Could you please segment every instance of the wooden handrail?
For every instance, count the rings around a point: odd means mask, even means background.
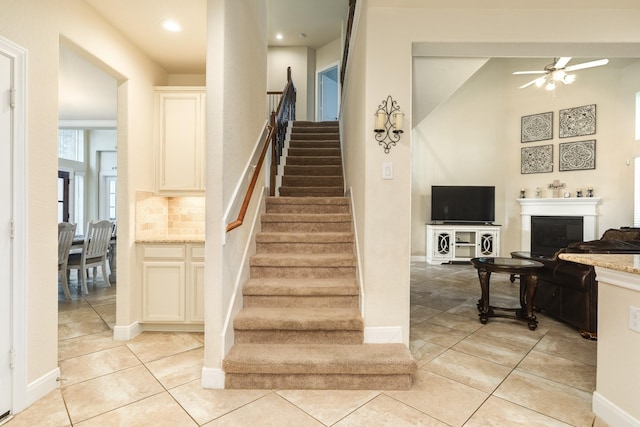
[[[274,133],[274,127],[267,125],[269,132],[262,150],[257,164],[255,168],[244,199],[239,212],[237,219],[226,226],[226,233],[242,225],[252,195],[265,157]]]
[[[259,158],[239,211],[237,219],[226,225],[226,233],[242,225],[256,184],[269,146],[272,146],[271,173],[270,183],[271,189],[271,195],[273,195],[275,183],[274,170],[274,164],[277,168],[279,161],[280,150],[276,150],[275,147],[278,143],[277,138],[277,134],[283,131],[278,127],[282,124],[278,123],[277,117],[282,117],[286,94],[292,93],[292,100],[295,105],[295,89],[291,77],[291,67],[287,68],[287,82],[282,93],[284,94],[279,101],[277,110],[271,113],[270,121],[263,130],[263,135],[266,129],[268,132]],[[286,106],[288,115],[287,120],[291,119],[295,119],[295,106]]]

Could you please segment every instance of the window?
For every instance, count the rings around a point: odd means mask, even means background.
[[[80,162],[84,162],[84,130],[80,129],[59,129],[58,142],[58,157],[61,158]]]
[[[117,183],[117,177],[113,176],[109,176],[111,177],[106,177],[107,195],[107,202],[108,218],[111,222],[116,220],[116,205]]]
[[[76,174],[74,182],[75,182],[74,189],[75,200],[74,207],[74,222],[77,224],[76,229],[76,234],[80,235],[84,235],[84,221],[85,223],[84,214],[84,175],[80,174]]]

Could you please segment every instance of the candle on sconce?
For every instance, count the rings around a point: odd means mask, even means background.
[[[403,126],[403,118],[404,114],[398,111],[393,113],[393,120],[394,128],[395,132],[403,132],[402,128]]]
[[[378,111],[375,115],[375,125],[374,130],[377,131],[383,131],[385,128],[386,117],[387,117],[386,113],[382,111]]]

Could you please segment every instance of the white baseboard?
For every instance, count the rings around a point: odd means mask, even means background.
[[[619,427],[640,427],[640,420],[636,419],[632,416],[607,399],[597,392],[594,392],[592,402],[592,410],[598,417],[608,425]]]
[[[203,367],[202,371],[201,382],[202,387],[206,389],[225,389],[225,373],[222,369],[216,368],[209,368]]]
[[[126,341],[130,340],[141,333],[143,329],[142,325],[138,322],[135,322],[127,326],[115,326],[113,330],[113,336],[114,340],[119,341]]]
[[[364,330],[364,342],[367,343],[383,344],[386,343],[403,343],[402,327],[366,327]]]
[[[26,402],[26,407],[31,405],[52,391],[60,387],[60,370],[58,366],[55,369],[27,385]]]
[[[412,261],[410,262],[426,262],[427,260],[426,256],[411,256],[410,260]]]

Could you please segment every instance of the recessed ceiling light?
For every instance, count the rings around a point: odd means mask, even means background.
[[[281,40],[283,39],[283,35],[281,33],[277,33],[276,35],[276,39]]]
[[[163,22],[162,20],[162,25],[165,30],[172,32],[180,32],[182,28],[180,24],[175,21],[169,20],[164,20]]]

